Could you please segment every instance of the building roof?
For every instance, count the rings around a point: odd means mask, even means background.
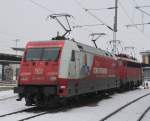
[[[21,59],[21,56],[20,55],[8,54],[0,53],[0,64],[16,64],[20,63]]]
[[[139,53],[141,53],[141,55],[150,55],[150,50],[147,50]]]
[[[12,49],[16,51],[20,51],[22,52],[26,49],[24,48],[18,48],[12,47]]]

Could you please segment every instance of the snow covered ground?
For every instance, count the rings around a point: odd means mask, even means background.
[[[60,111],[53,113],[46,114],[29,120],[30,121],[98,121],[105,116],[123,105],[145,94],[150,93],[150,89],[143,89],[141,88],[136,90],[124,92],[125,93],[117,93],[112,95],[108,98],[103,99],[93,105],[90,104],[85,106],[78,107],[66,110]],[[149,106],[150,106],[150,96],[148,96],[144,98],[128,107],[129,108],[124,109],[120,112],[108,120],[109,121],[136,121],[136,120],[141,113]],[[16,99],[16,97],[0,101],[0,115],[16,111],[27,108],[24,101],[18,102],[14,99]],[[6,117],[0,117],[0,121],[7,121],[11,120],[16,121],[22,118],[30,116],[36,114],[33,112],[26,112],[22,113],[18,113],[17,115],[13,115]],[[13,94],[13,91],[1,91],[0,94],[0,99],[16,96],[16,95]],[[143,121],[150,121],[150,115],[149,117],[150,111],[145,117]]]
[[[8,90],[10,91],[0,91],[0,115],[3,114],[11,112],[22,109],[26,108],[24,105],[25,102],[24,101],[20,102],[18,102],[16,101],[17,95],[13,93],[13,90]],[[1,121],[1,118],[0,120]]]
[[[0,100],[9,98],[10,97],[16,97],[17,95],[13,93],[13,90],[8,90],[10,91],[0,91]]]

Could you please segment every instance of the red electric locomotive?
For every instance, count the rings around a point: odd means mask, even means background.
[[[106,51],[99,49],[80,43],[76,42],[72,40],[54,40],[50,41],[46,41],[30,42],[27,45],[21,62],[19,75],[18,80],[18,86],[14,90],[14,92],[19,94],[18,101],[25,97],[26,105],[48,105],[54,102],[76,96],[89,93],[113,89],[131,87],[135,86],[139,86],[142,82],[141,69],[140,63],[136,62],[131,59],[124,58],[119,56],[112,55],[112,54]]]
[[[121,85],[120,83],[120,88],[124,88],[129,89],[136,87],[137,87],[142,84],[142,67],[141,63],[137,62],[135,58],[127,56],[128,55],[122,54],[118,54],[120,55],[117,55],[118,64],[119,78]]]

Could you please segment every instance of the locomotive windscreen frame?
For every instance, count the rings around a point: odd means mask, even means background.
[[[56,47],[49,47],[45,48],[28,48],[25,56],[25,60],[28,61],[38,61],[39,60],[48,61],[52,60],[57,61],[59,56],[60,50],[60,48]]]

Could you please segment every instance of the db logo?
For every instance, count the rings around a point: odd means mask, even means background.
[[[43,69],[39,68],[35,68],[35,74],[43,74]]]

